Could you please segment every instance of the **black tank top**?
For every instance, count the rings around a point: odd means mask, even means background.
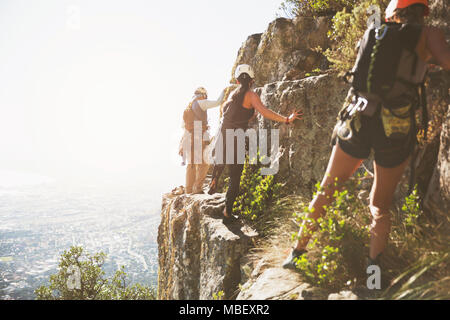
[[[246,130],[248,127],[248,122],[253,116],[255,112],[254,108],[248,109],[229,100],[224,107],[223,123],[222,128],[225,129],[242,129]]]

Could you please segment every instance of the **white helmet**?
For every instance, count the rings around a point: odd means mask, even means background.
[[[208,96],[207,90],[203,87],[199,87],[199,89],[198,87],[194,93],[194,95],[199,95]]]
[[[248,74],[253,80],[255,77],[255,75],[253,70],[251,66],[246,64],[241,64],[236,68],[235,75],[235,79],[236,79],[240,78],[238,77],[245,73]]]

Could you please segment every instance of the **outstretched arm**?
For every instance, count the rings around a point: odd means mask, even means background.
[[[301,111],[296,111],[293,113],[288,117],[283,116],[265,107],[262,103],[258,95],[255,93],[251,91],[252,92],[249,92],[251,100],[250,100],[252,105],[263,117],[273,121],[276,121],[282,123],[288,123],[288,124],[292,123],[297,119],[301,119],[302,114]]]
[[[217,100],[198,100],[200,107],[203,111],[205,111],[212,108],[218,107],[223,101],[225,93],[225,90],[223,90],[221,94]]]

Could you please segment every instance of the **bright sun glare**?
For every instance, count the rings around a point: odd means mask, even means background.
[[[63,2],[50,0],[39,4],[33,1],[5,1],[0,4],[0,98],[2,113],[0,121],[0,147],[8,155],[0,160],[0,170],[28,171],[46,175],[65,176],[126,175],[138,177],[146,176],[159,182],[182,183],[184,174],[177,153],[178,141],[180,137],[182,112],[194,89],[200,85],[207,87],[212,98],[217,97],[230,80],[230,71],[239,46],[250,33],[262,32],[274,15],[280,1],[272,1],[264,7],[256,0],[247,1],[237,13],[231,4],[219,3],[213,5],[208,1],[158,3],[143,1],[99,1],[68,0]],[[211,123],[218,123],[218,113],[216,109],[210,113]],[[229,23],[231,16],[244,23]],[[258,5],[260,12],[248,15]],[[195,7],[202,7],[204,14],[199,14]]]

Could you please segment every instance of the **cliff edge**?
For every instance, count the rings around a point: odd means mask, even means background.
[[[238,292],[238,286],[241,281],[241,260],[248,251],[257,233],[249,228],[238,224],[226,227],[222,222],[222,214],[224,207],[224,195],[218,194],[213,196],[205,195],[183,195],[165,194],[163,198],[161,221],[158,232],[159,261],[158,292],[159,299],[166,300],[212,300],[214,295],[222,291],[225,299],[234,299]]]
[[[257,92],[266,106],[284,114],[296,109],[303,109],[304,119],[290,127],[266,121],[260,117],[253,125],[255,129],[280,128],[280,145],[278,150],[272,150],[270,156],[276,158],[280,165],[277,177],[292,194],[299,194],[309,199],[315,183],[321,179],[326,167],[331,149],[329,143],[338,112],[345,98],[348,88],[334,72],[312,72],[327,65],[323,56],[313,50],[318,45],[325,49],[329,45],[326,34],[331,22],[326,18],[317,19],[303,17],[292,20],[278,19],[271,23],[265,33],[250,36],[239,51],[234,68],[241,63],[251,64],[256,72]],[[297,273],[285,270],[264,261],[248,264],[250,270],[245,270],[246,256],[257,238],[256,232],[242,225],[230,227],[224,225],[221,219],[224,203],[224,195],[184,195],[166,194],[163,198],[161,220],[158,236],[159,260],[158,299],[211,299],[221,291],[227,299],[358,299],[354,293],[347,291],[330,295],[301,281]],[[419,188],[425,199],[425,205],[440,224],[449,226],[448,213],[450,209],[450,76],[448,71],[431,72],[427,85],[429,113],[433,130],[428,140],[421,143],[416,163]],[[445,18],[448,10],[443,1],[435,1],[433,5],[434,24],[448,29],[448,23]],[[408,181],[408,170],[403,181]]]

